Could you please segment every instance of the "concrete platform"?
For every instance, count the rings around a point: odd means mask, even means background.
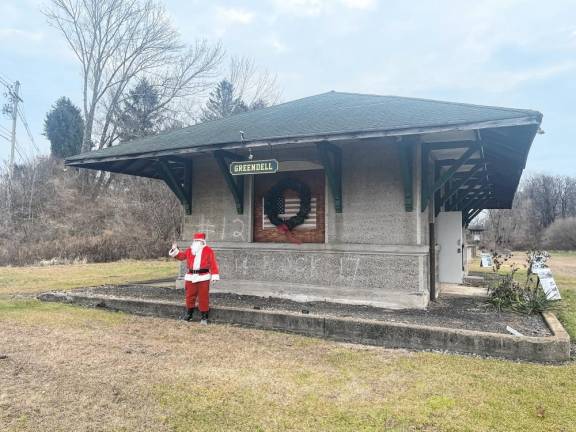
[[[440,287],[440,295],[466,296],[467,297],[487,297],[487,289],[482,287],[471,286],[456,284],[442,283]]]
[[[552,313],[546,313],[543,317],[552,334],[551,336],[530,337],[442,327],[419,325],[396,322],[354,318],[339,318],[328,316],[309,315],[290,311],[273,311],[221,306],[211,308],[211,322],[239,325],[248,327],[289,332],[340,341],[395,348],[404,348],[418,350],[437,350],[500,357],[509,359],[542,362],[562,362],[570,359],[570,339],[563,327]],[[182,302],[153,299],[141,299],[100,295],[91,295],[85,292],[51,292],[37,296],[41,301],[61,302],[149,316],[176,318],[182,314]]]
[[[392,309],[425,308],[428,303],[428,293],[417,293],[397,292],[381,289],[381,295],[377,290],[359,287],[350,288],[338,287],[325,287],[308,284],[284,284],[255,281],[231,281],[221,280],[210,287],[212,293],[228,293],[240,295],[248,295],[262,297],[271,297],[303,302],[323,301],[335,303],[346,303]]]

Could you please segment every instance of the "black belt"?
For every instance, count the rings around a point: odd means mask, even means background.
[[[211,271],[208,269],[199,269],[197,270],[189,269],[189,273],[193,274],[197,274],[208,273]]]

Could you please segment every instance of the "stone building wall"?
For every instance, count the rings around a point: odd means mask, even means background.
[[[217,251],[221,267],[222,281],[215,286],[221,290],[308,300],[348,301],[391,307],[425,307],[428,301],[428,258],[427,233],[423,232],[427,224],[427,213],[405,212],[404,195],[398,148],[385,142],[372,141],[342,144],[343,160],[343,213],[335,214],[332,196],[328,186],[326,197],[326,242],[321,244],[276,244],[251,242],[252,218],[252,180],[246,176],[244,214],[237,215],[233,198],[215,161],[208,157],[195,161],[193,180],[193,214],[185,217],[182,246],[187,246],[193,233],[197,231],[206,232],[210,243]],[[254,153],[256,158],[299,159],[318,162],[315,151],[311,149]],[[420,245],[416,232],[420,223]]]

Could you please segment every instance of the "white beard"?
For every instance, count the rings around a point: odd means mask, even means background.
[[[201,251],[204,246],[204,243],[200,241],[193,241],[191,248],[193,254],[196,255]]]

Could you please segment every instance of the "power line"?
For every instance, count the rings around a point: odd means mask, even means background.
[[[1,83],[9,89],[11,89],[12,85],[11,83],[0,75],[0,83]]]
[[[16,145],[15,150],[16,154],[17,153],[20,158],[21,162],[25,164],[29,164],[31,163],[30,159],[26,156],[23,156],[18,147]]]
[[[21,120],[24,125],[26,131],[29,138],[37,153],[41,153],[37,145],[36,144],[33,136],[28,125],[28,123],[23,112],[19,107],[18,109],[18,114]]]
[[[11,77],[8,77],[5,73],[1,73],[3,74],[0,74],[0,79],[2,79],[11,83],[15,81],[9,78]]]

